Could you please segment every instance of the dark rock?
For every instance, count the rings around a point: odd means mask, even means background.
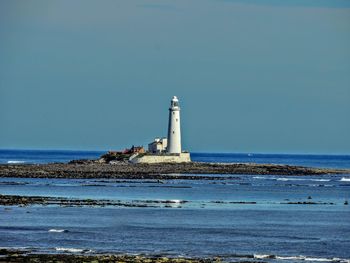
[[[28,251],[12,250],[4,249],[0,249],[0,263],[11,262],[17,263],[22,262],[36,262],[40,263],[53,262],[65,262],[84,263],[82,262],[91,263],[101,262],[105,263],[114,262],[135,263],[133,262],[142,263],[161,263],[165,262],[170,263],[201,263],[218,262],[222,261],[218,258],[189,258],[177,257],[171,258],[160,255],[151,256],[127,255],[117,254],[119,255],[90,255],[85,253],[89,251],[84,251],[83,254],[39,254],[37,253],[33,254]]]
[[[92,160],[80,160],[76,161],[72,161],[68,164],[38,164],[40,165],[26,164],[17,165],[9,164],[0,164],[0,177],[44,178],[107,178],[130,179],[144,179],[167,180],[177,179],[186,180],[237,180],[240,178],[233,176],[208,176],[205,174],[223,174],[232,175],[236,174],[255,175],[259,174],[264,175],[268,174],[273,175],[316,175],[350,173],[348,170],[312,168],[297,166],[266,164],[252,164],[232,163],[228,164],[200,163],[196,162],[186,163],[136,164],[131,164],[125,163],[122,165],[107,164]]]

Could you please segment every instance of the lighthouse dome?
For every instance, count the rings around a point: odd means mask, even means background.
[[[171,101],[171,108],[179,108],[179,101],[177,97],[178,96],[173,96],[172,100]]]

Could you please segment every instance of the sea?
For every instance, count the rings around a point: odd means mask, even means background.
[[[129,180],[99,178],[95,179],[48,179],[26,178],[0,178],[0,194],[7,195],[44,196],[89,199],[106,199],[128,203],[147,204],[152,203],[152,206],[136,207],[94,206],[76,207],[48,205],[16,206],[0,206],[0,247],[30,250],[34,253],[80,253],[89,254],[112,253],[152,255],[160,255],[172,257],[219,257],[228,262],[252,261],[273,262],[350,262],[350,206],[345,204],[350,198],[350,173],[335,175],[309,176],[245,175],[219,175],[220,180],[151,180],[147,179]],[[234,162],[243,163],[269,163],[345,169],[350,169],[350,155],[307,155],[236,153],[232,154],[210,153],[192,153],[192,161],[224,163]],[[0,150],[0,164],[36,164],[60,162],[65,163],[73,159],[90,159],[97,158],[104,152],[98,151],[74,151]]]

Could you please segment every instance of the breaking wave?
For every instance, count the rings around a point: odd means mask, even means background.
[[[178,204],[179,204],[184,202],[182,200],[178,200],[174,199],[175,200],[167,200],[166,202]]]
[[[15,160],[10,160],[6,162],[9,164],[20,164],[27,163],[25,161]]]
[[[341,181],[350,182],[350,178],[348,177],[343,177],[339,180]]]
[[[271,178],[260,176],[256,176],[252,178],[255,179],[273,179],[275,178]]]
[[[310,181],[323,182],[327,182],[332,180],[329,179],[316,179],[300,178],[277,178],[277,181]]]
[[[49,229],[48,232],[57,233],[61,233],[68,232],[68,230],[62,229]]]
[[[296,256],[282,256],[272,255],[258,254],[254,254],[254,258],[257,259],[271,259],[286,260],[291,261],[289,260],[297,261],[301,261],[320,262],[329,262],[346,263],[350,263],[350,259],[332,258],[324,258],[312,257],[302,256],[304,255]]]
[[[58,251],[64,252],[75,253],[90,253],[94,251],[85,249],[72,248],[56,247],[55,250]]]
[[[278,178],[272,177],[256,176],[252,178],[255,179],[269,180],[286,181],[307,181],[324,182],[328,182],[332,180],[330,179],[321,179],[303,178],[293,178],[295,177],[288,178],[284,177]],[[350,181],[350,178],[349,179]]]

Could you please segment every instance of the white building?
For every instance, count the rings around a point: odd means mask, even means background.
[[[155,138],[155,139],[152,143],[148,144],[148,151],[151,153],[161,153],[166,152],[167,146],[167,138]]]
[[[181,145],[181,140],[180,119],[180,110],[178,98],[174,96],[171,101],[171,105],[169,109],[169,114],[168,135],[168,143],[167,152],[171,154],[179,154],[182,152]]]

